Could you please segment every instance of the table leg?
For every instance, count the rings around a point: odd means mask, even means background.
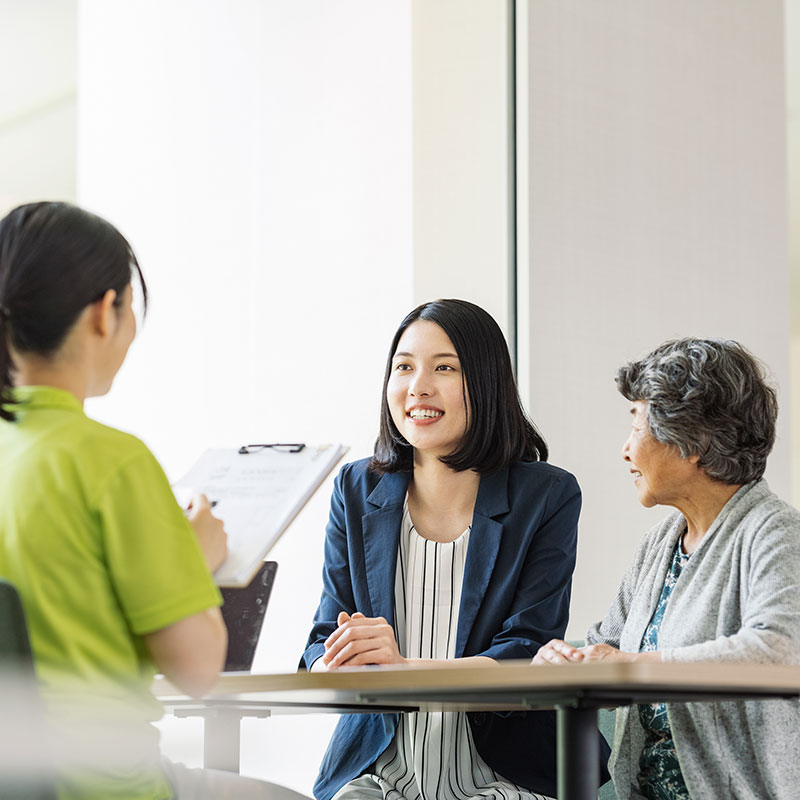
[[[198,707],[193,705],[186,707],[177,707],[172,711],[177,718],[202,717],[204,721],[203,767],[238,773],[240,769],[240,724],[243,717],[267,718],[272,715],[269,708],[247,706],[231,707],[208,706]]]
[[[599,787],[599,749],[597,709],[591,708],[557,707],[558,738],[558,800],[596,800]]]
[[[214,709],[213,713],[204,713],[204,767],[238,773],[240,769],[240,727],[242,714],[234,709]]]

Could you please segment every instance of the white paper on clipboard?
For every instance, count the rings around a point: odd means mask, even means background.
[[[242,454],[236,448],[210,449],[205,451],[191,469],[172,487],[178,496],[200,491],[216,503],[213,513],[224,521],[228,539],[228,558],[214,574],[215,582],[222,587],[246,586],[260,566],[268,552],[349,448],[341,444],[323,445],[305,445],[299,453],[280,448],[264,447]]]

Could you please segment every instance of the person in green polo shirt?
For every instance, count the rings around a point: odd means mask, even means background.
[[[226,533],[203,496],[195,499],[187,516],[177,503],[159,463],[139,439],[88,419],[83,410],[84,399],[107,393],[136,333],[131,281],[135,276],[147,301],[147,289],[133,250],[111,224],[70,204],[45,202],[20,206],[0,221],[0,575],[15,584],[22,598],[47,715],[61,798],[129,798],[139,800],[216,797],[301,797],[290,791],[259,781],[206,770],[191,770],[161,759],[155,726],[163,711],[148,689],[156,669],[185,692],[196,697],[210,689],[224,662],[227,635],[219,608],[222,599],[210,575],[226,557]]]

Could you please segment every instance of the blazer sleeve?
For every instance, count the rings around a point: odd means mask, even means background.
[[[329,519],[327,526],[324,550],[323,589],[319,605],[314,618],[313,624],[300,665],[300,669],[310,669],[312,664],[325,653],[324,642],[337,627],[336,620],[340,610],[351,614],[356,611],[352,588],[346,527],[343,484],[345,480],[347,465],[339,473],[334,483]]]
[[[575,477],[564,471],[550,486],[543,513],[527,523],[536,526],[531,534],[508,613],[486,649],[473,655],[486,656],[497,660],[531,658],[543,644],[553,638],[563,638],[568,621],[572,576],[576,560],[577,526],[581,505],[581,492]],[[505,567],[496,563],[494,573]]]

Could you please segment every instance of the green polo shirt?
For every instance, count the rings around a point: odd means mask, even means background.
[[[173,495],[163,471],[145,445],[136,438],[88,419],[74,395],[51,387],[21,387],[15,390],[15,422],[0,421],[0,574],[16,585],[22,598],[56,753],[70,763],[85,757],[91,764],[91,779],[84,768],[63,773],[60,797],[167,798],[172,794],[158,766],[158,732],[152,724],[163,711],[148,689],[155,671],[141,636],[221,603],[195,535]],[[84,730],[102,733],[98,746],[80,744]]]

